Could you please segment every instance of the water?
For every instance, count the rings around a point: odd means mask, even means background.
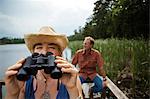
[[[9,44],[7,45],[0,45],[0,79],[1,81],[4,77],[5,72],[8,67],[16,63],[19,59],[27,57],[29,54],[30,56],[30,53],[27,48],[25,44]]]
[[[31,55],[27,48],[25,44],[9,44],[7,45],[0,45],[0,80],[3,80],[4,79],[4,75],[7,68],[12,65],[16,63],[19,59],[24,58],[30,55]],[[2,89],[2,98],[4,99],[5,93],[6,95],[5,90],[6,92],[5,87],[6,86],[3,86]]]

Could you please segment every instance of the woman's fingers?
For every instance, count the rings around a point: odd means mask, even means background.
[[[64,58],[60,57],[57,56],[55,62],[58,63],[63,63],[67,62]]]
[[[17,73],[19,69],[20,67],[21,69],[22,64],[25,60],[26,59],[22,59],[20,60],[15,64],[9,67],[5,73],[7,79],[7,76],[9,79],[9,77],[14,75],[17,74]]]
[[[62,68],[62,67],[66,68],[70,68],[71,67],[70,64],[66,63],[60,64],[62,63],[58,63],[57,66],[57,67]]]
[[[5,75],[8,77],[12,76],[13,75],[17,74],[18,71],[6,71]]]
[[[78,70],[73,68],[62,68],[61,71],[67,73],[73,73],[74,74],[78,73]]]
[[[60,68],[64,67],[67,68],[71,67],[69,62],[67,62],[64,58],[60,57],[57,57],[55,61],[56,64],[57,62],[57,66]]]
[[[56,56],[56,59],[63,60],[67,60],[65,58],[58,56]]]
[[[67,73],[78,73],[78,70],[73,66],[75,65],[73,65],[64,59],[65,58],[60,57],[56,57],[55,63],[56,62],[58,67],[61,68],[61,71]]]
[[[8,71],[13,70],[17,70],[23,65],[20,63],[18,64],[13,65],[6,70]]]

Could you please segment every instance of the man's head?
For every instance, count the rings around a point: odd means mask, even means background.
[[[27,46],[31,53],[33,53],[36,46],[37,49],[37,46],[42,46],[40,45],[47,44],[48,46],[52,46],[56,48],[57,45],[57,49],[62,53],[62,51],[66,48],[68,44],[68,40],[66,36],[65,35],[56,33],[52,28],[48,26],[46,26],[42,27],[39,31],[40,32],[35,33],[31,33],[25,34],[24,38],[26,46]]]
[[[86,36],[83,42],[83,46],[85,50],[91,49],[94,45],[94,39],[92,37],[88,36],[87,38]]]

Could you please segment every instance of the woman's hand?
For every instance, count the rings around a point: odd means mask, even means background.
[[[16,73],[17,74],[19,69],[20,69],[22,65],[25,60],[26,59],[22,59],[20,60],[15,64],[9,67],[5,73],[5,78],[6,92],[6,97],[11,97],[13,99],[14,96],[14,99],[16,95],[17,97],[19,93],[21,87],[23,87],[24,83],[23,81],[18,81],[16,77]]]
[[[56,62],[58,67],[61,68],[62,73],[63,71],[63,75],[61,79],[61,80],[64,85],[67,85],[65,86],[69,88],[76,87],[77,79],[78,71],[73,65],[63,58],[58,56],[57,55],[55,62]]]
[[[83,94],[79,92],[82,92],[80,91],[81,87],[81,86],[79,82],[78,75],[78,71],[71,63],[67,62],[64,58],[57,56],[55,62],[56,62],[58,67],[61,68],[62,73],[63,71],[63,76],[61,77],[61,81],[66,87],[68,91],[70,98],[71,99],[77,99],[77,97],[80,97],[78,96]]]

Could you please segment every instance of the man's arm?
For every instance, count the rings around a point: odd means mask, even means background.
[[[99,70],[98,74],[102,76],[103,77],[103,81],[106,81],[106,73],[103,67],[104,63],[104,61],[101,55],[102,54],[98,52],[97,62],[98,64]]]
[[[73,56],[72,61],[73,66],[74,65],[77,65],[78,61],[78,57],[77,53]]]
[[[102,66],[100,69],[99,67],[99,75],[101,75],[104,79],[106,76],[106,74],[104,69],[103,68]]]

